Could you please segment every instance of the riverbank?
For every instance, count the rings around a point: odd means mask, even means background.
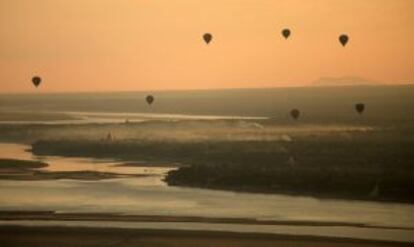
[[[42,221],[81,221],[126,222],[168,222],[179,223],[188,222],[211,223],[234,224],[263,225],[270,225],[303,226],[314,226],[347,227],[375,228],[390,229],[397,229],[414,230],[414,228],[400,227],[395,227],[375,226],[361,223],[330,221],[313,221],[309,220],[305,221],[291,220],[259,220],[251,218],[227,218],[187,216],[150,215],[135,215],[107,213],[58,213],[54,211],[0,211],[0,221],[17,221],[21,220]]]
[[[0,159],[0,180],[17,180],[32,181],[66,179],[73,179],[80,180],[93,181],[105,179],[109,179],[129,177],[141,177],[148,176],[150,175],[136,174],[125,174],[106,172],[81,170],[83,171],[51,171],[39,170],[39,168],[44,168],[49,167],[47,163],[39,161],[26,160],[8,159]]]
[[[124,229],[112,228],[59,227],[34,227],[12,226],[0,226],[0,242],[4,247],[35,246],[51,247],[58,246],[64,247],[69,246],[118,246],[122,247],[133,246],[147,247],[152,246],[177,247],[188,247],[193,246],[196,242],[198,247],[209,247],[213,246],[220,247],[249,247],[257,246],[268,247],[272,246],[323,247],[374,247],[413,246],[409,243],[381,241],[359,240],[339,238],[304,236],[296,236],[269,234],[199,231],[165,230]]]
[[[13,172],[23,172],[29,170],[47,167],[48,165],[47,163],[39,161],[26,160],[10,159],[4,159],[0,158],[0,173]]]

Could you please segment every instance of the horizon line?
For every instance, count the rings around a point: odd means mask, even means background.
[[[211,88],[206,88],[172,89],[157,89],[135,90],[117,90],[87,91],[89,90],[81,91],[69,91],[41,91],[41,89],[36,88],[35,91],[22,91],[0,92],[0,95],[28,95],[43,94],[41,95],[50,94],[84,94],[95,93],[99,94],[110,93],[145,93],[168,92],[177,92],[200,91],[219,91],[242,90],[261,90],[272,89],[295,88],[322,88],[345,87],[365,87],[388,86],[414,86],[414,82],[410,83],[397,83],[390,84],[388,83],[369,84],[354,84],[332,85],[319,85],[315,84],[297,85],[291,85],[256,87],[233,87]]]

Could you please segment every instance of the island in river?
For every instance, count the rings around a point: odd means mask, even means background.
[[[414,168],[411,164],[413,157],[414,140],[411,136],[411,129],[402,127],[397,129],[360,126],[326,126],[298,125],[293,128],[264,121],[257,123],[265,129],[259,129],[251,123],[243,123],[249,127],[240,127],[240,121],[229,120],[218,123],[212,123],[208,121],[189,121],[168,123],[136,123],[124,125],[118,124],[103,124],[95,126],[95,131],[102,129],[120,129],[124,132],[133,133],[151,132],[153,128],[157,129],[162,128],[165,133],[174,130],[184,137],[180,139],[173,136],[156,136],[150,139],[141,136],[129,139],[123,138],[108,141],[100,139],[80,138],[51,139],[35,141],[32,145],[32,152],[37,155],[54,155],[78,157],[109,158],[124,160],[140,160],[166,162],[180,164],[178,169],[170,171],[164,180],[170,185],[175,185],[241,191],[307,195],[325,198],[340,198],[403,202],[414,202]],[[78,133],[82,133],[86,127],[72,126]],[[204,131],[208,138],[200,137],[200,131]],[[210,126],[207,131],[204,126]]]

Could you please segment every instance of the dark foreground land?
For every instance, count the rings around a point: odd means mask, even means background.
[[[316,247],[383,247],[406,246],[411,246],[413,245],[402,243],[344,239],[318,237],[304,236],[302,237],[294,236],[263,234],[252,234],[224,232],[187,231],[169,230],[146,230],[102,228],[60,227],[32,227],[10,226],[0,226],[0,245],[3,247],[25,247],[29,246],[36,247],[53,247],[57,246],[64,247],[69,247],[81,246],[85,247],[94,246],[112,246],[127,247],[131,246],[150,247],[156,246],[163,247],[190,247],[194,246],[203,247],[254,247],[258,246],[265,247],[275,246]]]
[[[4,222],[13,221],[16,225],[0,225],[0,246],[125,246],[202,246],[228,246],[232,247],[261,246],[339,246],[343,247],[352,246],[412,246],[412,243],[381,240],[365,240],[348,238],[296,235],[273,234],[267,233],[241,233],[225,231],[192,230],[140,229],[110,227],[110,223],[118,222],[133,223],[133,222],[174,223],[230,224],[239,224],[255,226],[265,225],[284,226],[333,227],[354,227],[364,229],[380,228],[390,230],[402,229],[407,230],[412,228],[399,228],[380,226],[374,226],[367,224],[343,222],[308,221],[259,220],[248,218],[213,218],[186,216],[140,215],[136,215],[101,213],[60,213],[52,211],[0,211],[0,220]],[[46,222],[51,221],[58,221],[63,225],[54,227],[48,226],[18,226],[20,220],[33,222],[40,221]],[[102,227],[64,226],[65,222],[74,222],[93,222],[102,225]]]
[[[304,226],[322,226],[339,227],[344,226],[349,227],[372,228],[395,229],[408,229],[412,230],[412,228],[373,226],[368,224],[336,221],[313,221],[305,220],[294,221],[290,220],[286,221],[282,220],[259,220],[251,218],[227,218],[188,216],[177,216],[155,215],[134,215],[122,214],[100,213],[58,213],[54,211],[0,211],[0,220],[5,221],[12,221],[27,220],[34,221],[38,220],[77,221],[94,221],[129,222],[173,222],[177,223],[182,222],[218,223],[229,224],[268,225]]]

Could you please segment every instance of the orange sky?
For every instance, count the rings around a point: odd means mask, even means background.
[[[306,85],[321,77],[358,76],[385,83],[414,83],[414,0],[365,0],[361,1],[339,0],[119,0],[0,0],[0,93],[11,92],[35,92],[30,80],[32,75],[41,75],[44,81],[38,90],[46,92],[61,91],[108,91],[131,90],[187,89],[257,87],[268,87]],[[341,47],[336,38],[342,33],[349,33],[350,41],[346,48]],[[285,27],[292,28],[292,37],[288,40],[281,39],[280,30]],[[208,47],[202,42],[203,32],[211,32],[215,37]]]

